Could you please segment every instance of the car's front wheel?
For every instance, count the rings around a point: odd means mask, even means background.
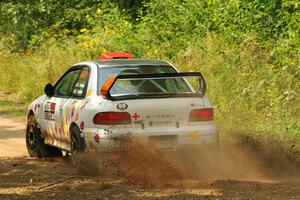
[[[40,129],[38,128],[36,120],[34,115],[30,115],[28,119],[26,130],[26,142],[27,150],[28,152],[30,157],[37,157],[42,158],[49,157],[62,156],[62,152],[58,149],[54,147],[49,146],[44,143],[44,141],[41,136]]]

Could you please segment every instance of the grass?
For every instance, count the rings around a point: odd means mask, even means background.
[[[0,98],[0,114],[7,114],[13,116],[21,117],[22,116],[26,116],[27,109],[27,105],[25,103],[21,102],[16,102],[15,99],[15,95],[13,94],[7,94],[1,93]]]

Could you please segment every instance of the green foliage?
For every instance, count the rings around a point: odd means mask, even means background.
[[[0,4],[0,31],[3,36],[0,41],[1,54],[0,87],[2,91],[13,93],[16,89],[21,101],[29,102],[42,93],[43,85],[47,82],[53,82],[73,63],[83,60],[97,59],[99,53],[107,51],[127,51],[133,53],[138,57],[167,59],[178,65],[182,71],[201,71],[205,75],[208,86],[208,95],[215,105],[216,117],[220,127],[233,127],[246,133],[259,136],[268,134],[287,144],[299,144],[300,132],[300,40],[300,17],[299,2],[291,0],[250,1],[244,0],[175,0],[113,1],[99,0],[87,1],[83,0],[67,1],[41,0],[34,2],[10,0]]]

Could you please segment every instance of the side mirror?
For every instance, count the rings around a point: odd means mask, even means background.
[[[44,91],[44,92],[48,97],[52,97],[54,94],[54,86],[51,86],[53,85],[49,83],[45,86]]]

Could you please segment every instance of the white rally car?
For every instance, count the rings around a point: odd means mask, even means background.
[[[173,65],[165,61],[144,59],[135,59],[131,54],[120,52],[103,53],[98,60],[77,63],[64,73],[54,86],[47,84],[45,88],[45,95],[38,98],[30,104],[27,117],[26,144],[30,156],[44,157],[61,155],[61,151],[71,152],[78,152],[90,150],[108,150],[118,147],[118,139],[125,135],[148,141],[159,149],[173,151],[187,148],[211,145],[218,146],[218,130],[214,122],[214,114],[212,106],[205,95],[206,85],[201,73],[193,72],[179,73]]]

